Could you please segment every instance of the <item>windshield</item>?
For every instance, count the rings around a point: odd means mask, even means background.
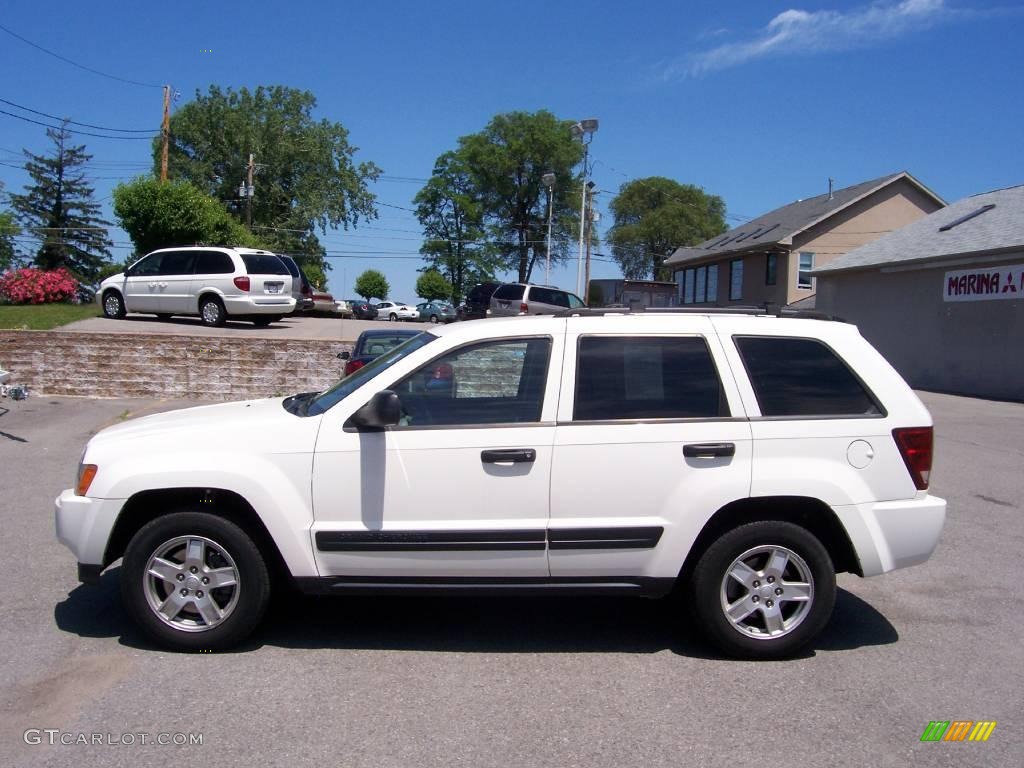
[[[331,388],[316,396],[309,404],[305,414],[311,416],[321,414],[339,402],[365,383],[418,349],[438,338],[427,331],[412,337],[361,367],[341,380]]]

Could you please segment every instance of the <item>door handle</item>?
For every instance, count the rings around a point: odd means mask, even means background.
[[[485,450],[481,452],[481,459],[482,463],[531,463],[535,461],[537,452],[533,449],[501,449],[499,450]]]
[[[735,455],[735,443],[706,443],[704,444],[686,444],[683,448],[683,456],[689,458],[702,458],[731,457]]]
[[[160,282],[159,285],[161,289],[165,289],[167,287],[167,283],[165,282]]]

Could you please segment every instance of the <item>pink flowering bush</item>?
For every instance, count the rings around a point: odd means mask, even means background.
[[[79,284],[66,268],[61,267],[55,270],[47,271],[34,268],[24,268],[10,271],[0,276],[0,294],[13,304],[39,304],[70,301],[76,293]]]

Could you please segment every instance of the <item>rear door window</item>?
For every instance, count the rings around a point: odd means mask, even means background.
[[[767,417],[857,416],[880,416],[885,414],[878,401],[846,364],[829,346],[815,339],[761,336],[733,337],[749,377],[762,414]]]
[[[718,374],[705,338],[697,336],[641,336],[617,337],[585,336],[580,338],[578,350],[574,420],[585,421],[729,417],[729,410]]]
[[[223,274],[231,274],[236,270],[230,256],[226,253],[219,251],[200,251],[197,256],[195,268],[195,274],[200,275]]]

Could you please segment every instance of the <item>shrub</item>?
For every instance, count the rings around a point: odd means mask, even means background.
[[[79,284],[66,268],[62,267],[54,270],[46,271],[34,268],[24,268],[8,272],[0,277],[0,294],[7,298],[12,304],[39,304],[71,301],[76,293]]]

